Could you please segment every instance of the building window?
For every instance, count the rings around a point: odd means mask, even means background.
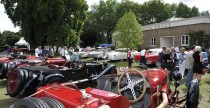
[[[181,38],[181,46],[188,46],[189,44],[189,35],[182,35]]]
[[[151,46],[156,46],[156,39],[157,38],[153,37],[151,39]]]

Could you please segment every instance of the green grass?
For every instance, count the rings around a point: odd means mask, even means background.
[[[209,108],[210,102],[210,92],[207,91],[210,90],[210,74],[205,74],[207,75],[202,76],[202,80],[200,86],[200,96],[201,102],[200,100],[199,108]],[[0,80],[0,108],[7,108],[17,100],[19,99],[11,98],[10,97],[5,95],[6,91],[6,80]],[[178,90],[180,91],[180,96],[184,96],[182,95],[186,94],[187,90],[184,84],[184,80],[180,81],[181,84],[179,88],[178,86]],[[115,62],[108,62],[111,64],[115,64],[119,69],[119,67],[123,67],[127,66],[127,61],[117,61]],[[138,63],[134,62],[132,65],[132,68],[139,69]],[[171,84],[172,91],[174,89],[173,84]],[[87,59],[87,61],[91,61],[91,59]],[[152,68],[154,68],[153,66]]]

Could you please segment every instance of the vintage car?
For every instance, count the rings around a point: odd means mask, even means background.
[[[102,75],[109,74],[116,74],[116,69],[114,65],[107,65],[107,63],[89,62],[83,62],[77,61],[79,62],[74,61],[78,64],[78,68],[72,68],[71,65],[75,63],[73,62],[69,62],[62,66],[54,65],[55,64],[47,65],[38,65],[32,66],[27,64],[23,65],[21,65],[17,68],[15,68],[8,72],[7,89],[7,94],[12,97],[16,97],[20,98],[28,96],[35,92],[37,88],[54,82],[60,83],[68,81],[83,80],[79,82],[85,81],[89,81],[95,84],[95,80],[102,76]],[[81,87],[85,87],[87,86],[89,82],[85,83],[87,84],[81,84]]]
[[[158,48],[154,48],[156,49],[149,49],[147,54],[146,57],[146,61],[147,59],[146,64],[149,65],[154,65],[158,66],[158,55],[160,51],[161,53],[162,49]],[[134,60],[140,61],[141,58],[140,53],[135,55],[134,56]]]
[[[170,89],[168,78],[168,71],[161,69],[151,69],[140,72],[135,70],[125,71],[122,75],[107,75],[103,76],[99,79],[98,84],[96,89],[92,88],[80,89],[72,82],[65,83],[61,84],[53,84],[38,88],[36,93],[33,94],[29,97],[19,100],[9,107],[12,108],[17,108],[21,107],[28,108],[158,108],[175,107],[179,107],[181,102],[188,101],[181,107],[192,108],[197,108],[198,104],[198,97],[196,97],[199,93],[198,82],[193,82],[189,90],[190,92],[182,99],[178,98],[179,91],[176,89],[179,85],[178,80],[182,79],[181,78],[181,74],[177,72],[173,75],[176,81],[175,84],[175,92]],[[193,99],[193,103],[190,103],[189,100],[187,99]]]
[[[102,59],[106,52],[107,53],[111,51],[111,49],[110,48],[102,47],[97,47],[95,51],[93,51],[89,52],[89,55],[87,56],[95,59]]]
[[[122,61],[127,59],[127,51],[126,50],[128,49],[122,49],[124,50],[118,49],[114,51],[112,51],[106,54],[107,55],[103,58],[106,59],[113,61],[121,60]],[[132,53],[131,51],[131,55],[133,59],[134,55],[139,54],[137,53],[141,53],[137,51],[133,51]]]
[[[7,77],[7,72],[12,69],[16,68],[21,65],[29,66],[30,65],[34,66],[35,65],[46,65],[53,64],[60,65],[60,66],[65,64],[66,62],[66,60],[61,58],[37,58],[34,56],[28,56],[24,57],[21,57],[25,59],[15,58],[0,58],[3,61],[1,62],[0,63],[0,79],[3,79]]]

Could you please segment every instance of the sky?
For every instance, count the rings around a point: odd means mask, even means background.
[[[169,4],[173,3],[177,3],[178,4],[180,2],[182,2],[190,7],[196,6],[197,7],[198,7],[200,12],[203,11],[207,11],[207,9],[210,13],[210,8],[209,3],[206,3],[210,1],[206,0],[162,0],[166,3],[170,3]],[[0,32],[2,32],[6,30],[12,31],[16,32],[19,31],[19,27],[14,27],[14,26],[11,21],[5,13],[5,12],[4,8],[2,4],[0,4]],[[100,0],[86,0],[88,5],[89,5],[89,7],[94,4],[96,4],[94,3],[98,4]],[[137,2],[142,4],[143,3],[146,1],[150,1],[148,0],[133,0],[131,1]],[[119,2],[122,0],[118,0]]]

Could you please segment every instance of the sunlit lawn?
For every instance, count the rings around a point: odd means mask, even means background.
[[[210,104],[210,92],[207,91],[210,90],[210,74],[207,74],[203,76],[202,79],[200,86],[200,97],[201,101],[199,105],[199,108],[209,108]],[[6,80],[0,80],[0,108],[7,108],[17,100],[18,99],[13,98],[9,98],[11,97],[5,95],[6,91]],[[127,61],[122,61],[124,62],[118,61],[114,61],[116,62],[108,62],[108,63],[116,65],[119,69],[119,67],[123,67],[127,66]],[[184,85],[184,81],[185,80],[181,81],[181,84],[179,88],[178,88],[180,91],[181,92],[180,95],[184,95],[187,91],[186,87]],[[140,69],[137,62],[134,62],[132,66],[132,68],[139,69],[140,71]],[[171,88],[174,89],[173,84],[171,84]],[[92,61],[92,59],[87,59],[87,61]],[[154,68],[153,66],[152,68]]]

